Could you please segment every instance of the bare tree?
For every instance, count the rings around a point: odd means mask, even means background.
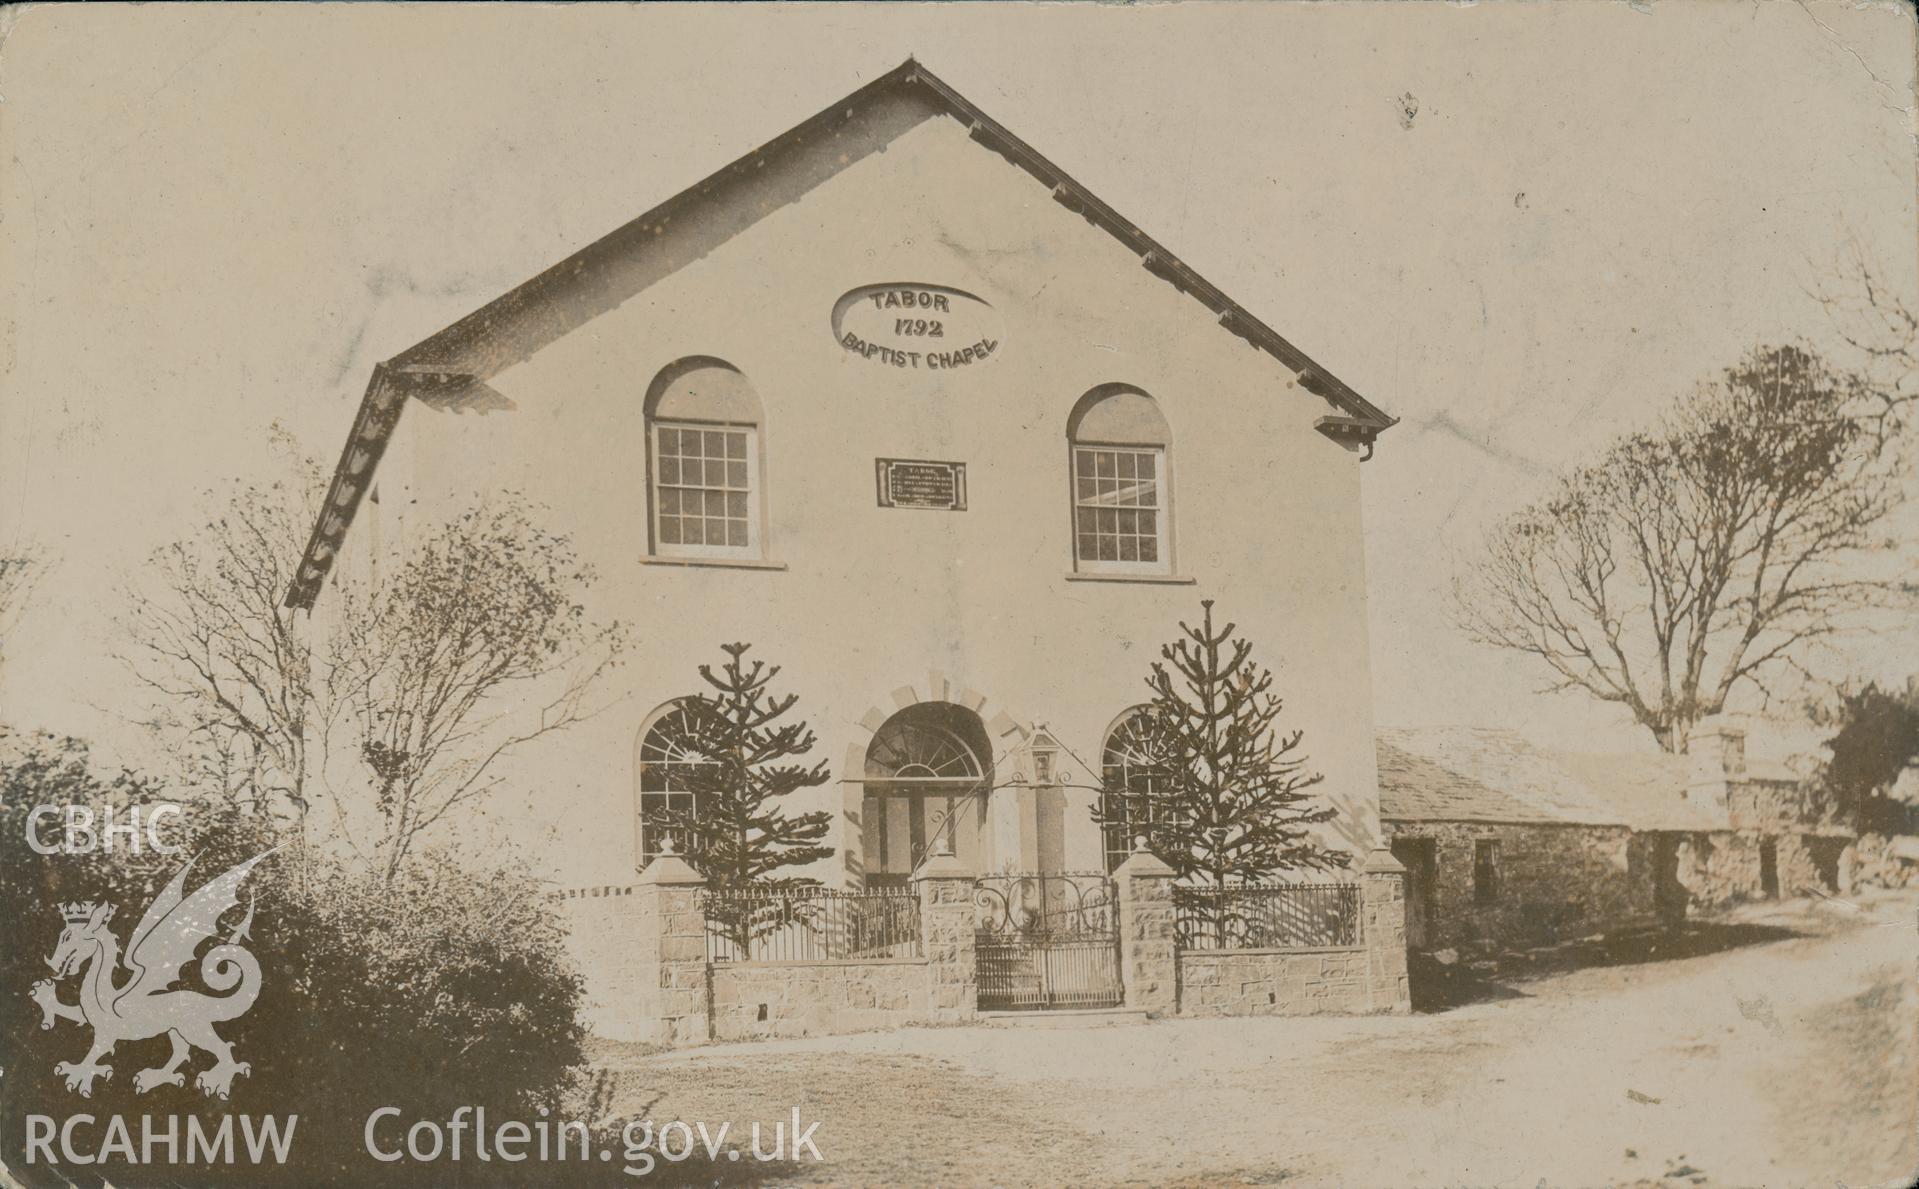
[[[346,588],[326,687],[341,703],[383,824],[375,852],[389,880],[399,871],[422,834],[501,785],[500,759],[531,741],[565,729],[595,712],[586,695],[624,648],[621,624],[594,624],[579,599],[594,575],[577,561],[567,538],[539,529],[515,496],[461,514],[412,550],[381,585]]]
[[[157,697],[147,725],[166,742],[194,786],[247,800],[262,810],[296,815],[304,827],[319,766],[315,748],[320,714],[313,677],[314,657],[303,621],[281,601],[297,569],[322,482],[318,468],[307,462],[281,482],[235,484],[199,532],[156,550],[127,593],[121,657]]]
[[[236,485],[201,531],[157,550],[127,600],[123,658],[157,696],[149,725],[181,760],[195,786],[248,801],[263,811],[296,815],[304,833],[310,808],[324,799],[333,810],[327,826],[352,847],[377,860],[387,881],[399,871],[422,833],[498,786],[497,761],[526,742],[574,724],[587,714],[586,691],[621,649],[621,628],[593,626],[576,597],[592,577],[576,563],[566,539],[540,531],[513,497],[460,517],[366,581],[344,580],[333,593],[341,602],[330,631],[284,605],[323,486],[323,473],[307,460],[283,483]],[[362,847],[355,822],[377,821],[375,838]],[[522,693],[546,697],[531,708],[521,705]]]
[[[1824,305],[1835,333],[1850,347],[1869,386],[1859,414],[1879,440],[1894,441],[1910,430],[1914,411],[1919,409],[1919,311],[1896,290],[1882,270],[1874,266],[1856,239],[1850,239],[1833,277],[1813,290],[1812,296]]]
[[[1857,613],[1892,602],[1902,585],[1871,552],[1881,524],[1902,498],[1896,443],[1884,436],[1885,391],[1863,374],[1840,371],[1803,346],[1759,348],[1682,400],[1655,432],[1630,435],[1614,443],[1597,462],[1566,475],[1551,494],[1489,530],[1481,551],[1454,578],[1454,617],[1476,641],[1535,657],[1554,674],[1551,690],[1577,690],[1626,708],[1670,752],[1684,752],[1693,724],[1724,709],[1730,696],[1749,685],[1769,699],[1776,674],[1805,673],[1810,652],[1858,621]]]
[[[7,643],[19,621],[38,581],[44,573],[47,565],[44,552],[33,545],[18,545],[0,554],[0,662],[5,660]]]

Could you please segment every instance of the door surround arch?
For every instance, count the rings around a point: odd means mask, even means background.
[[[988,754],[981,756],[981,777],[988,788],[1010,773],[1033,734],[1033,728],[969,685],[935,669],[920,682],[896,687],[887,699],[875,702],[861,715],[844,754],[841,783],[843,788],[841,854],[847,884],[866,883],[865,817],[869,754],[881,731],[901,713],[921,705],[944,704],[968,713],[978,722]]]

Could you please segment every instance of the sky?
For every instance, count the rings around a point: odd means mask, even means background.
[[[1444,608],[1448,578],[1487,526],[1754,344],[1795,336],[1827,345],[1833,328],[1813,295],[1855,251],[1917,303],[1913,20],[1903,4],[1585,3],[1172,5],[54,6],[0,9],[0,543],[33,542],[55,560],[9,645],[0,706],[8,720],[117,743],[138,695],[112,653],[118,591],[153,548],[202,524],[206,487],[270,471],[275,433],[328,460],[336,454],[372,367],[912,55],[1357,389],[1400,419],[1364,471],[1372,662],[1381,725],[1508,725],[1548,744],[1644,748],[1644,734],[1579,696],[1540,697],[1538,671],[1463,639]],[[1894,676],[1919,669],[1919,637],[1877,636],[1855,658],[1861,674]]]

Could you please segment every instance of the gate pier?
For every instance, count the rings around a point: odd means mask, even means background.
[[[1174,868],[1139,845],[1116,871],[1120,908],[1119,934],[1121,967],[1125,988],[1125,1005],[1159,1015],[1172,1015],[1178,1008],[1178,958],[1176,944],[1176,909],[1173,896]]]
[[[931,1018],[947,1023],[974,1018],[978,991],[975,933],[974,876],[946,843],[924,861],[913,876],[921,905],[921,930],[928,969]]]

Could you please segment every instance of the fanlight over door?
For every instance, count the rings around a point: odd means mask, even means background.
[[[912,872],[941,839],[948,840],[961,860],[977,864],[985,794],[990,785],[990,747],[976,714],[946,703],[922,703],[895,714],[875,735],[866,753],[862,847],[868,887],[905,886]]]

